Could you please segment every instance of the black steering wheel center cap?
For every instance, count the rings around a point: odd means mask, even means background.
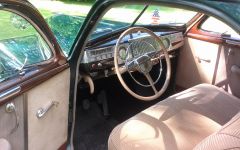
[[[151,58],[149,56],[145,55],[144,55],[140,57],[135,60],[135,62],[137,65],[137,70],[142,73],[145,74],[145,73],[149,73],[152,69],[153,65],[151,61]]]

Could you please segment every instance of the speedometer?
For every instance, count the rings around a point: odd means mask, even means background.
[[[122,46],[122,47],[119,48],[119,57],[123,60],[125,60],[127,56],[127,52],[126,48]]]
[[[169,39],[168,38],[164,38],[162,41],[166,49],[168,49],[170,47],[171,43]]]

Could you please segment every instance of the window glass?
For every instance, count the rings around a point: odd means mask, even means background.
[[[6,11],[0,10],[0,30],[1,28],[0,37],[0,82],[7,79],[18,75],[25,67],[33,66],[36,64],[46,61],[52,57],[52,53],[49,47],[36,30],[29,22],[22,17],[14,13]]]
[[[234,38],[239,38],[240,40],[240,36],[237,32],[236,33],[233,29],[223,22],[213,17],[209,17],[201,26],[200,28],[203,30],[211,32],[213,32],[221,34],[225,34],[229,35]]]
[[[120,6],[112,8],[107,12],[101,20],[96,27],[95,31],[92,33],[91,38],[92,39],[105,35],[122,28],[127,27],[133,24],[135,25],[158,25],[162,24],[173,25],[181,25],[185,24],[197,14],[196,12],[174,8],[159,6],[149,6],[142,15],[141,13],[145,7],[145,5],[122,5],[124,6]],[[137,18],[140,14],[140,18],[137,20]],[[136,20],[138,21],[135,24],[134,23]]]
[[[91,38],[92,39],[94,39],[104,35],[120,29],[131,25],[135,20],[144,8],[144,5],[123,5],[125,6],[120,6],[111,8],[103,17],[99,23],[98,23],[94,32],[92,33]]]
[[[95,0],[83,1],[57,0],[29,0],[41,13],[52,30],[65,56],[69,56],[74,42],[83,23],[85,19]],[[109,10],[98,24],[95,30],[92,34],[90,38],[94,39],[122,28],[127,27],[132,24],[141,12],[146,5],[121,5],[123,6],[114,7]],[[185,10],[166,7],[158,6],[149,6],[145,12],[137,22],[137,25],[163,24],[184,24],[190,20],[196,13],[196,12],[187,11]]]
[[[193,18],[197,13],[195,12],[182,9],[175,8],[163,6],[150,5],[144,13],[139,19],[136,24],[139,25],[151,25],[168,24],[177,25],[181,25],[185,24]]]
[[[82,1],[80,0],[29,0],[39,11],[41,14],[45,19],[51,29],[57,40],[65,56],[68,57],[71,51],[74,42],[83,23],[95,0]]]

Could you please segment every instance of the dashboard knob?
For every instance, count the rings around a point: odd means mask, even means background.
[[[94,69],[98,66],[95,64],[93,64],[91,65],[92,69]]]
[[[103,66],[102,63],[98,63],[97,65],[98,67],[102,67]]]

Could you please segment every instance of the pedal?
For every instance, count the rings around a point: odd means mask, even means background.
[[[98,103],[102,106],[103,114],[106,118],[107,117],[110,115],[109,112],[108,103],[106,93],[103,89],[98,95],[97,98]]]
[[[84,99],[82,102],[82,106],[83,110],[89,110],[90,108],[90,103],[89,99]]]

